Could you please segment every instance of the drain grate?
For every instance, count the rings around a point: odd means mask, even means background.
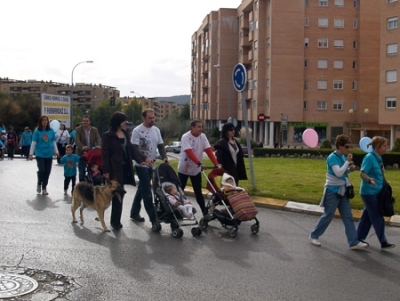
[[[37,281],[29,277],[23,275],[5,274],[0,274],[0,298],[8,298],[15,297],[30,293],[35,290],[38,286]]]

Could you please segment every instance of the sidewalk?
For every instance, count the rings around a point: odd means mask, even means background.
[[[252,199],[257,207],[262,207],[274,209],[305,213],[308,214],[321,215],[323,212],[323,208],[317,205],[308,204],[295,202],[284,200],[268,198],[253,196]],[[400,227],[400,215],[396,215],[391,217],[385,217],[386,224],[392,226]],[[354,220],[357,221],[361,218],[362,210],[357,210],[353,209],[352,212]],[[189,196],[194,196],[194,193],[192,187],[186,187],[184,193]],[[206,197],[209,192],[203,188],[203,195]],[[337,209],[335,216],[340,217],[338,210]]]

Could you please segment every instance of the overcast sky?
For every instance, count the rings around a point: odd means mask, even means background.
[[[93,64],[81,64],[73,71],[74,83],[80,82],[107,85],[115,87],[121,91],[121,96],[133,96],[132,91],[136,92],[136,96],[157,97],[190,94],[190,76],[191,36],[199,27],[207,14],[220,8],[236,8],[241,4],[241,0],[157,0],[150,1],[134,0],[70,0],[66,1],[42,0],[18,0],[14,1],[2,1],[0,23],[0,77],[22,80],[32,79],[65,83],[71,83],[72,68],[81,61],[93,60]]]

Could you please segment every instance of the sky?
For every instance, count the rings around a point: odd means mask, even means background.
[[[58,0],[20,0],[16,1],[1,1],[0,34],[0,77],[19,80],[40,80],[64,83],[71,83],[73,70],[73,82],[99,84],[115,87],[119,90],[121,96],[157,97],[190,94],[191,46],[191,37],[199,28],[207,14],[220,8],[237,8],[243,0],[154,0],[150,1],[140,0]],[[85,61],[94,61],[89,63],[76,64]]]

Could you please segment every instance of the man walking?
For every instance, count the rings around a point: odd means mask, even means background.
[[[137,148],[141,154],[143,162],[139,163],[135,162],[136,173],[139,179],[139,184],[131,207],[130,218],[134,221],[144,222],[144,218],[140,216],[141,204],[141,200],[143,199],[144,206],[150,220],[153,225],[156,221],[156,211],[153,202],[151,187],[152,174],[155,164],[157,148],[165,163],[168,163],[168,161],[160,131],[155,125],[155,115],[153,109],[147,109],[142,112],[142,117],[143,123],[136,127],[132,132],[131,141],[134,149]]]
[[[79,173],[79,182],[84,181],[85,177],[85,172],[86,162],[82,157],[85,152],[94,148],[101,148],[101,138],[98,131],[95,127],[91,126],[91,121],[89,115],[84,115],[82,118],[82,125],[76,128],[75,139],[76,148],[76,152],[81,158],[78,165]]]
[[[201,170],[207,168],[207,166],[202,164],[201,160],[203,156],[203,152],[206,152],[213,164],[219,168],[223,168],[217,161],[206,135],[202,133],[203,125],[201,120],[193,120],[191,123],[191,130],[181,136],[181,150],[178,168],[178,174],[182,187],[184,191],[188,178],[190,178],[197,202],[202,211],[203,215],[207,214],[204,197],[202,193],[202,181]]]

